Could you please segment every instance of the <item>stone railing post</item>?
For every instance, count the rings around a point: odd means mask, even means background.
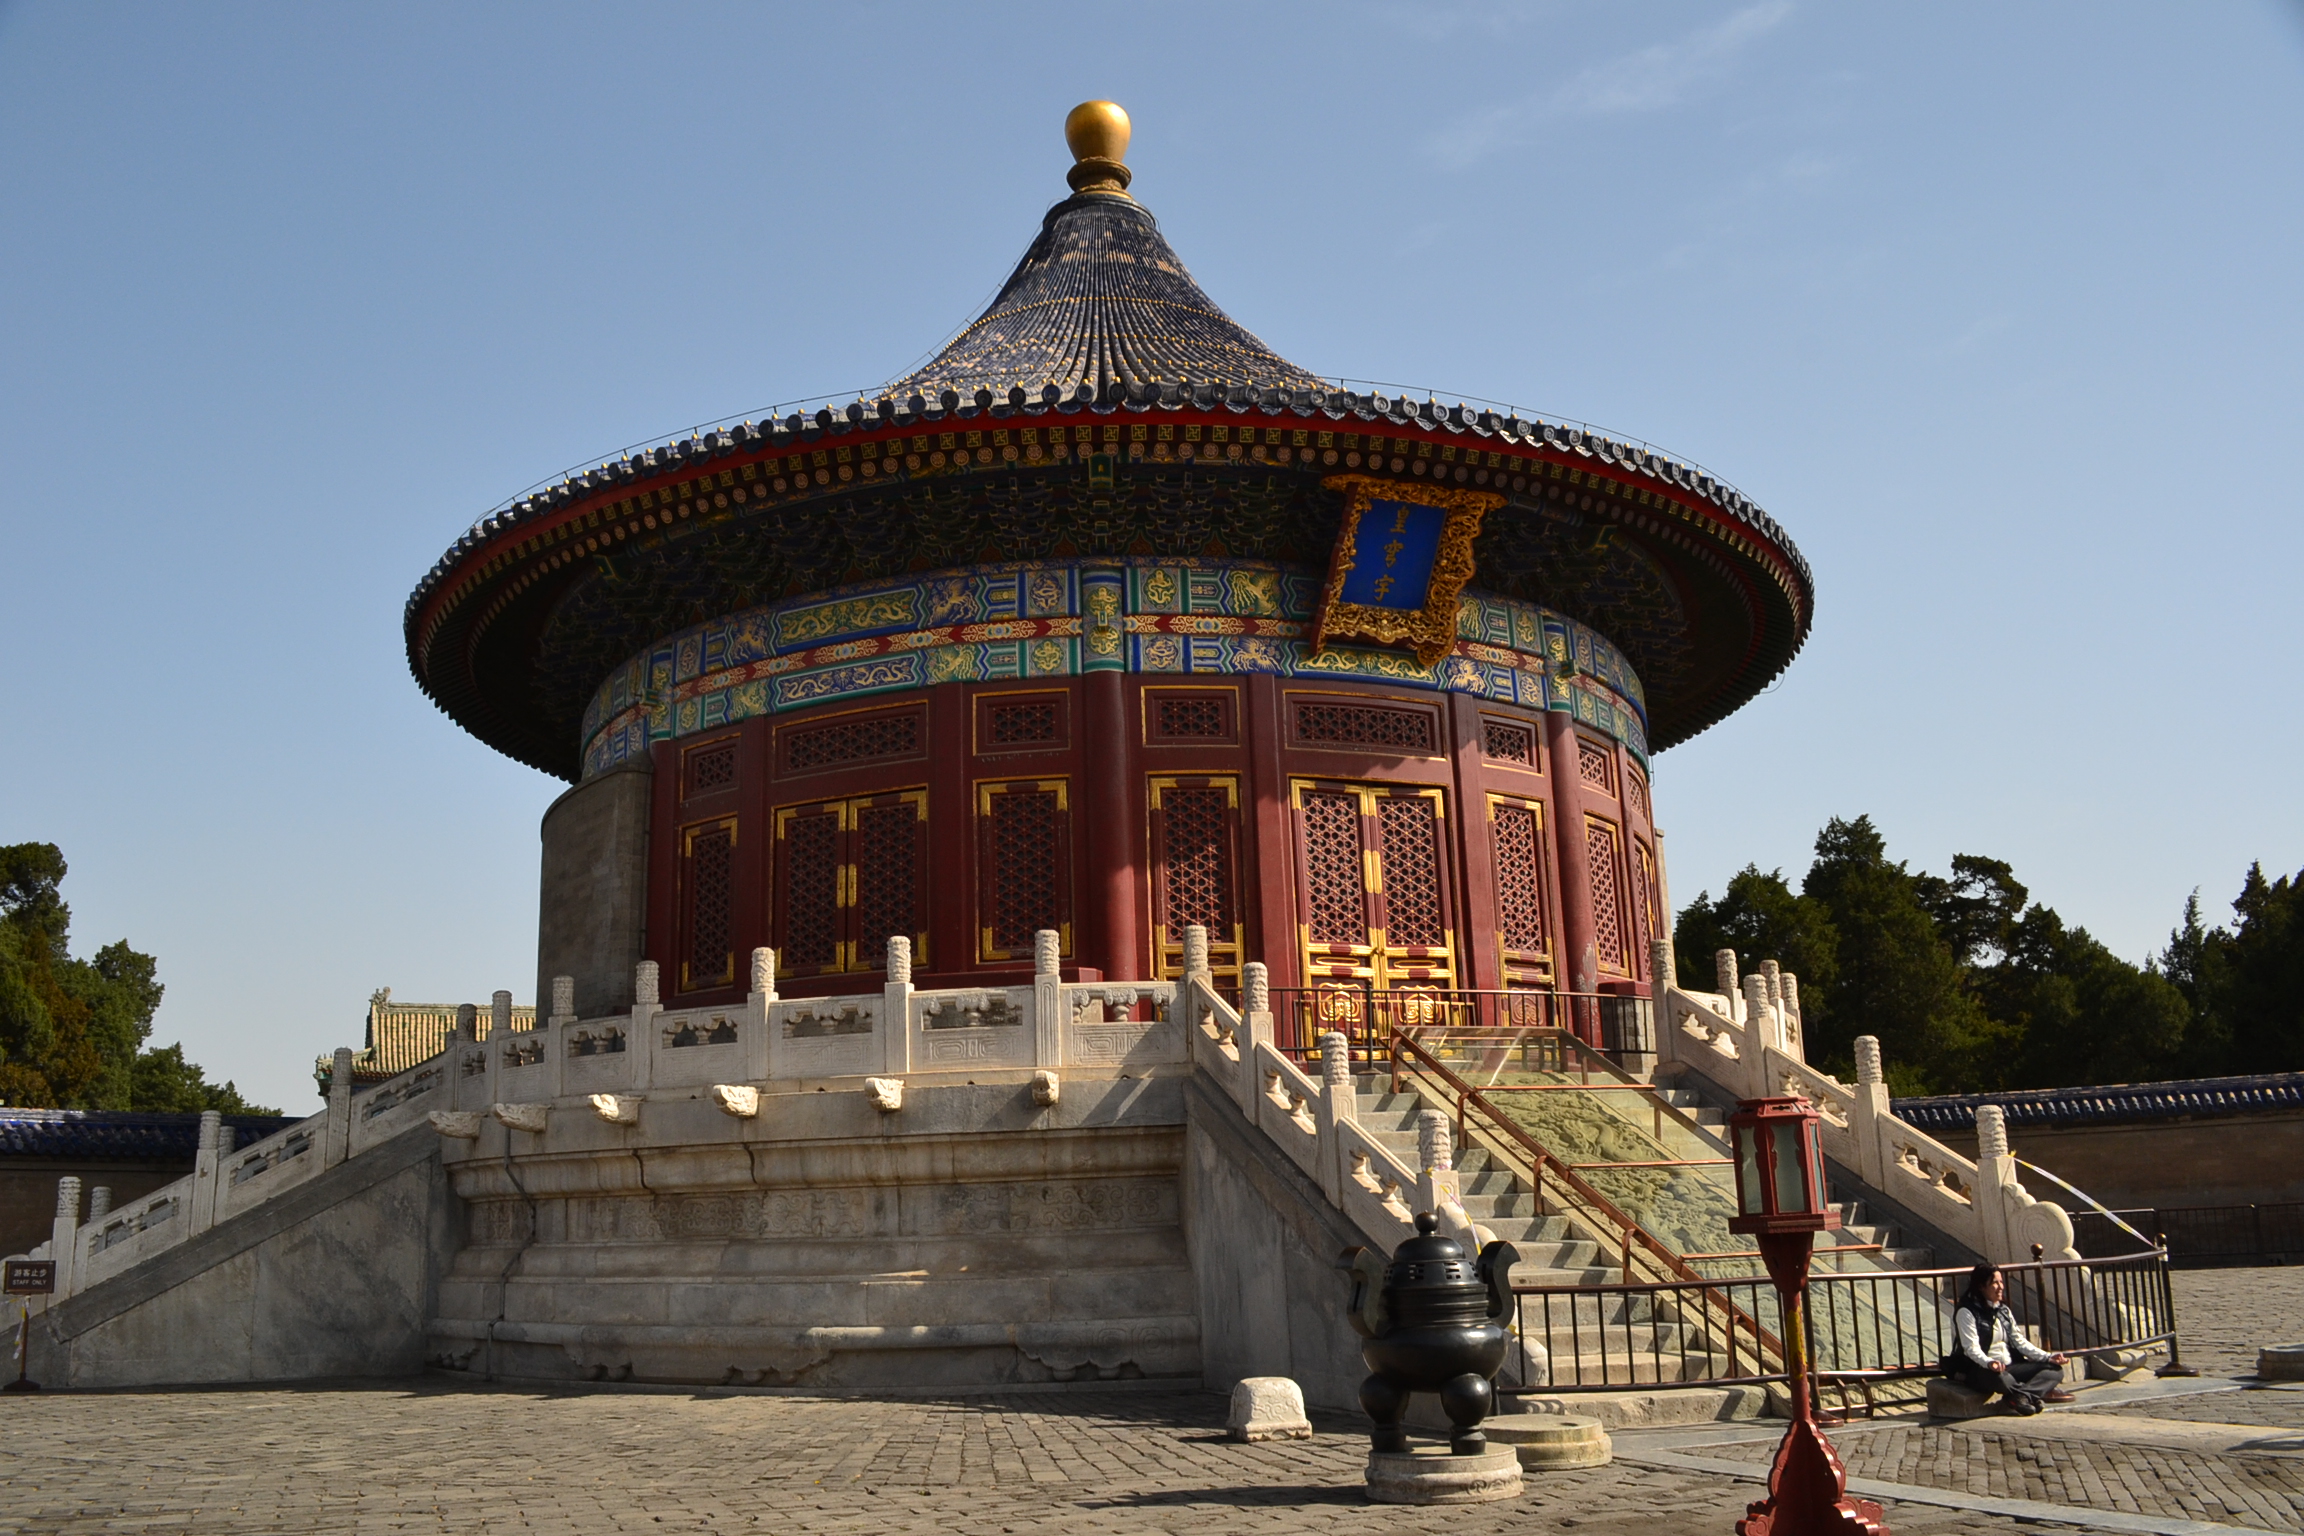
[[[455,1023],[452,1029],[451,1039],[459,1041],[475,1041],[485,1038],[478,1025],[478,1011],[476,1005],[469,1003],[457,1005]]]
[[[1855,1040],[1856,1076],[1850,1130],[1856,1147],[1859,1175],[1875,1189],[1887,1189],[1886,1173],[1895,1163],[1895,1153],[1888,1143],[1890,1118],[1889,1092],[1885,1082],[1879,1040],[1867,1034]]]
[[[1415,1116],[1418,1139],[1418,1211],[1430,1211],[1437,1217],[1441,1231],[1465,1244],[1467,1253],[1475,1252],[1479,1245],[1469,1217],[1461,1202],[1461,1181],[1453,1166],[1453,1135],[1449,1121],[1441,1111],[1428,1109]]]
[[[1271,1046],[1274,1040],[1274,1016],[1268,1007],[1252,1012],[1243,1010],[1241,1024],[1235,1042],[1239,1057],[1238,1103],[1253,1122],[1258,1114],[1257,1104],[1265,1089],[1263,1074],[1257,1060],[1257,1046]],[[1212,978],[1204,973],[1195,981],[1188,975],[1183,984],[1196,984],[1213,996]]]
[[[220,1112],[204,1111],[200,1118],[187,1233],[194,1234],[207,1230],[214,1222],[220,1184],[219,1169],[223,1137]]]
[[[1054,1071],[1064,1066],[1063,1045],[1068,1012],[1062,992],[1061,969],[1061,936],[1056,929],[1040,929],[1034,935],[1034,1009],[1036,1066]]]
[[[1243,1067],[1243,1107],[1253,1114],[1253,1095],[1261,1090],[1262,1084],[1253,1068],[1253,1045],[1258,1040],[1269,1042],[1274,1039],[1274,1021],[1270,1005],[1268,970],[1264,962],[1249,962],[1243,968],[1242,1025],[1236,1045]],[[1200,984],[1213,993],[1212,977],[1203,976]],[[1349,1067],[1348,1050],[1344,1059]]]
[[[883,1073],[888,1076],[901,1078],[911,1070],[910,1003],[914,992],[912,942],[910,936],[898,934],[888,937],[886,951],[886,975],[882,1005]]]
[[[1777,1091],[1770,1083],[1772,1075],[1765,1055],[1770,1047],[1780,1048],[1773,1012],[1768,1002],[1765,976],[1756,972],[1743,977],[1744,1054],[1747,1071],[1745,1077],[1747,1096],[1772,1096]]]
[[[1204,925],[1195,924],[1186,926],[1184,936],[1183,968],[1185,976],[1200,980],[1206,985],[1212,980],[1209,955],[1208,934]]]
[[[575,998],[575,979],[570,976],[554,976],[551,983],[551,1005],[546,1023],[552,1027],[575,1022],[577,1017]]]
[[[1339,1127],[1356,1122],[1358,1105],[1351,1070],[1349,1041],[1342,1033],[1331,1031],[1320,1036],[1322,1092],[1314,1110],[1319,1139],[1318,1164],[1322,1186],[1331,1201],[1342,1209],[1347,1175]],[[1269,1009],[1259,1011],[1269,1021]]]
[[[1733,949],[1723,948],[1715,953],[1715,965],[1717,989],[1726,999],[1732,1020],[1738,1020],[1742,1017],[1737,955]]]
[[[777,999],[774,949],[759,946],[751,951],[749,985],[746,1002],[747,1022],[743,1032],[746,1081],[757,1083],[767,1081],[771,1075],[771,1049],[769,1041],[769,1008]]]
[[[1679,986],[1676,967],[1676,953],[1671,939],[1659,937],[1651,940],[1651,987],[1657,1002],[1661,1005],[1666,989]]]
[[[1975,1121],[1977,1147],[1975,1186],[1971,1192],[1974,1209],[1982,1227],[1985,1257],[2001,1263],[2020,1262],[2031,1256],[2017,1251],[2009,1229],[2007,1204],[2001,1186],[2015,1182],[2003,1107],[1986,1103],[1976,1108]]]
[[[628,1064],[627,1090],[644,1090],[651,1084],[656,1016],[661,1012],[661,974],[658,962],[644,959],[635,965],[634,1003],[631,1011],[626,1046]],[[559,1096],[561,1068],[555,1068],[554,1098]],[[556,1051],[562,1047],[555,1041],[552,1048]]]
[[[489,1039],[498,1039],[509,1034],[512,1028],[513,1008],[512,994],[509,990],[499,989],[492,993]]]
[[[323,1167],[333,1167],[343,1162],[349,1154],[353,1093],[353,1050],[341,1046],[334,1052],[323,1130]]]
[[[110,1186],[96,1186],[89,1193],[88,1223],[94,1225],[109,1213],[112,1207],[113,1191]]]
[[[75,1176],[64,1176],[58,1180],[56,1205],[53,1220],[50,1253],[58,1268],[55,1295],[50,1298],[51,1303],[75,1292],[76,1264],[79,1248],[78,1235],[80,1224],[79,1215],[82,1180]]]
[[[1797,976],[1793,972],[1783,971],[1780,977],[1780,1004],[1784,1018],[1784,1031],[1787,1038],[1786,1051],[1805,1064],[1804,1029],[1800,1011]]]

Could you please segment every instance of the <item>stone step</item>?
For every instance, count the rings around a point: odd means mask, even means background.
[[[1662,1427],[1757,1419],[1767,1412],[1767,1393],[1756,1386],[1731,1387],[1688,1387],[1545,1395],[1539,1387],[1529,1395],[1504,1399],[1500,1413],[1515,1407],[1532,1414],[1564,1414],[1591,1417],[1610,1429]]]

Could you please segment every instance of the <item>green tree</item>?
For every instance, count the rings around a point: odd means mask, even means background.
[[[1749,973],[1770,958],[1799,977],[1804,1016],[1812,1029],[1825,1014],[1825,997],[1836,982],[1838,935],[1823,904],[1791,890],[1781,869],[1765,873],[1750,864],[1733,876],[1716,902],[1704,891],[1679,915],[1674,932],[1676,965],[1690,985],[1707,988],[1715,974],[1715,956],[1722,948],[1736,951],[1740,972]]]
[[[2182,1075],[2191,1010],[2182,992],[2154,966],[2139,967],[2120,958],[2081,928],[2067,926],[2053,910],[2035,904],[2016,922],[1999,963],[1974,973],[1973,985],[1987,1012],[2019,1043],[2005,1070],[2008,1086],[2070,1085],[2157,1080]]]
[[[200,1069],[184,1060],[181,1046],[144,1050],[163,992],[153,957],[135,951],[123,940],[102,947],[91,960],[73,959],[68,946],[70,912],[59,891],[68,868],[59,848],[51,844],[29,843],[0,847],[0,1101],[15,1105],[94,1109],[212,1109],[250,1113],[277,1113],[246,1104],[231,1083],[209,1085]]]
[[[2173,933],[2160,964],[2170,982],[2187,998],[2193,1012],[2185,1051],[2196,1072],[2257,1073],[2304,1069],[2304,874],[2267,881],[2259,863],[2249,869],[2233,907],[2237,921],[2232,929],[2204,927],[2196,891],[2187,902],[2181,926]]]
[[[1883,838],[1866,815],[1851,821],[1833,817],[1820,833],[1802,894],[1824,906],[1837,936],[1837,975],[1824,992],[1825,1010],[1807,1030],[1808,1053],[1838,1071],[1852,1067],[1854,1037],[1868,1033],[1879,1037],[1892,1086],[1901,1093],[1957,1090],[1990,1077],[1995,1048],[2005,1048],[2003,1036],[1965,985],[1967,974],[1924,902],[1920,885],[1904,864],[1887,860]]]
[[[133,1102],[138,1110],[189,1112],[213,1110],[228,1114],[276,1115],[281,1111],[249,1103],[239,1093],[233,1081],[213,1085],[206,1080],[203,1069],[185,1059],[181,1043],[140,1052],[132,1068]]]

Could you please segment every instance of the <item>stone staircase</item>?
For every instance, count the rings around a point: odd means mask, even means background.
[[[1599,1243],[1573,1235],[1567,1217],[1537,1215],[1535,1195],[1527,1180],[1492,1157],[1483,1147],[1458,1148],[1454,1159],[1462,1190],[1462,1205],[1475,1222],[1516,1246],[1522,1258],[1512,1273],[1516,1283],[1534,1285],[1598,1285],[1620,1283],[1622,1270],[1602,1263]],[[1364,1086],[1358,1094],[1359,1122],[1370,1136],[1413,1167],[1418,1150],[1417,1115],[1428,1107],[1415,1092],[1372,1091]]]
[[[1685,1349],[1689,1328],[1649,1296],[1594,1289],[1587,1294],[1522,1302],[1521,1336],[1528,1345],[1549,1337],[1554,1344],[1542,1361],[1514,1359],[1506,1372],[1530,1387],[1551,1381],[1607,1378],[1665,1386],[1683,1377],[1705,1375],[1709,1357]],[[1454,1159],[1465,1214],[1495,1237],[1512,1242],[1521,1256],[1512,1273],[1515,1285],[1601,1288],[1623,1283],[1623,1268],[1606,1262],[1599,1242],[1577,1235],[1568,1217],[1538,1215],[1535,1194],[1527,1179],[1479,1145],[1456,1148]],[[1418,1117],[1430,1108],[1418,1094],[1362,1086],[1356,1100],[1359,1122],[1367,1134],[1406,1163],[1419,1155]],[[1604,1336],[1617,1343],[1613,1356],[1599,1343]],[[1530,1315],[1539,1306],[1546,1316]]]
[[[1894,1270],[1924,1269],[1937,1262],[1933,1249],[1926,1245],[1905,1241],[1901,1228],[1892,1221],[1868,1219],[1866,1202],[1859,1196],[1833,1202],[1843,1219],[1839,1231],[1818,1235],[1819,1260],[1837,1267]],[[1675,1155],[1728,1155],[1729,1145],[1726,1123],[1729,1111],[1687,1084],[1687,1079],[1667,1076],[1664,1081],[1651,1083],[1654,1100],[1678,1113],[1701,1129],[1702,1137],[1688,1140],[1703,1149]],[[1706,1174],[1733,1198],[1732,1170],[1722,1168],[1684,1170],[1689,1174]],[[1836,1256],[1824,1252],[1830,1247],[1860,1250]],[[1877,1252],[1860,1251],[1877,1244]]]

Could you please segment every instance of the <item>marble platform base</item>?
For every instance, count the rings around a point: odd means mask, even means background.
[[[1494,1502],[1516,1498],[1523,1490],[1520,1459],[1511,1446],[1493,1446],[1476,1456],[1454,1456],[1442,1445],[1404,1453],[1372,1453],[1366,1469],[1366,1493],[1371,1502],[1406,1505],[1446,1505]]]
[[[1487,1419],[1481,1426],[1491,1444],[1513,1449],[1524,1471],[1564,1470],[1602,1466],[1612,1460],[1612,1439],[1596,1418],[1563,1414],[1526,1414]]]

